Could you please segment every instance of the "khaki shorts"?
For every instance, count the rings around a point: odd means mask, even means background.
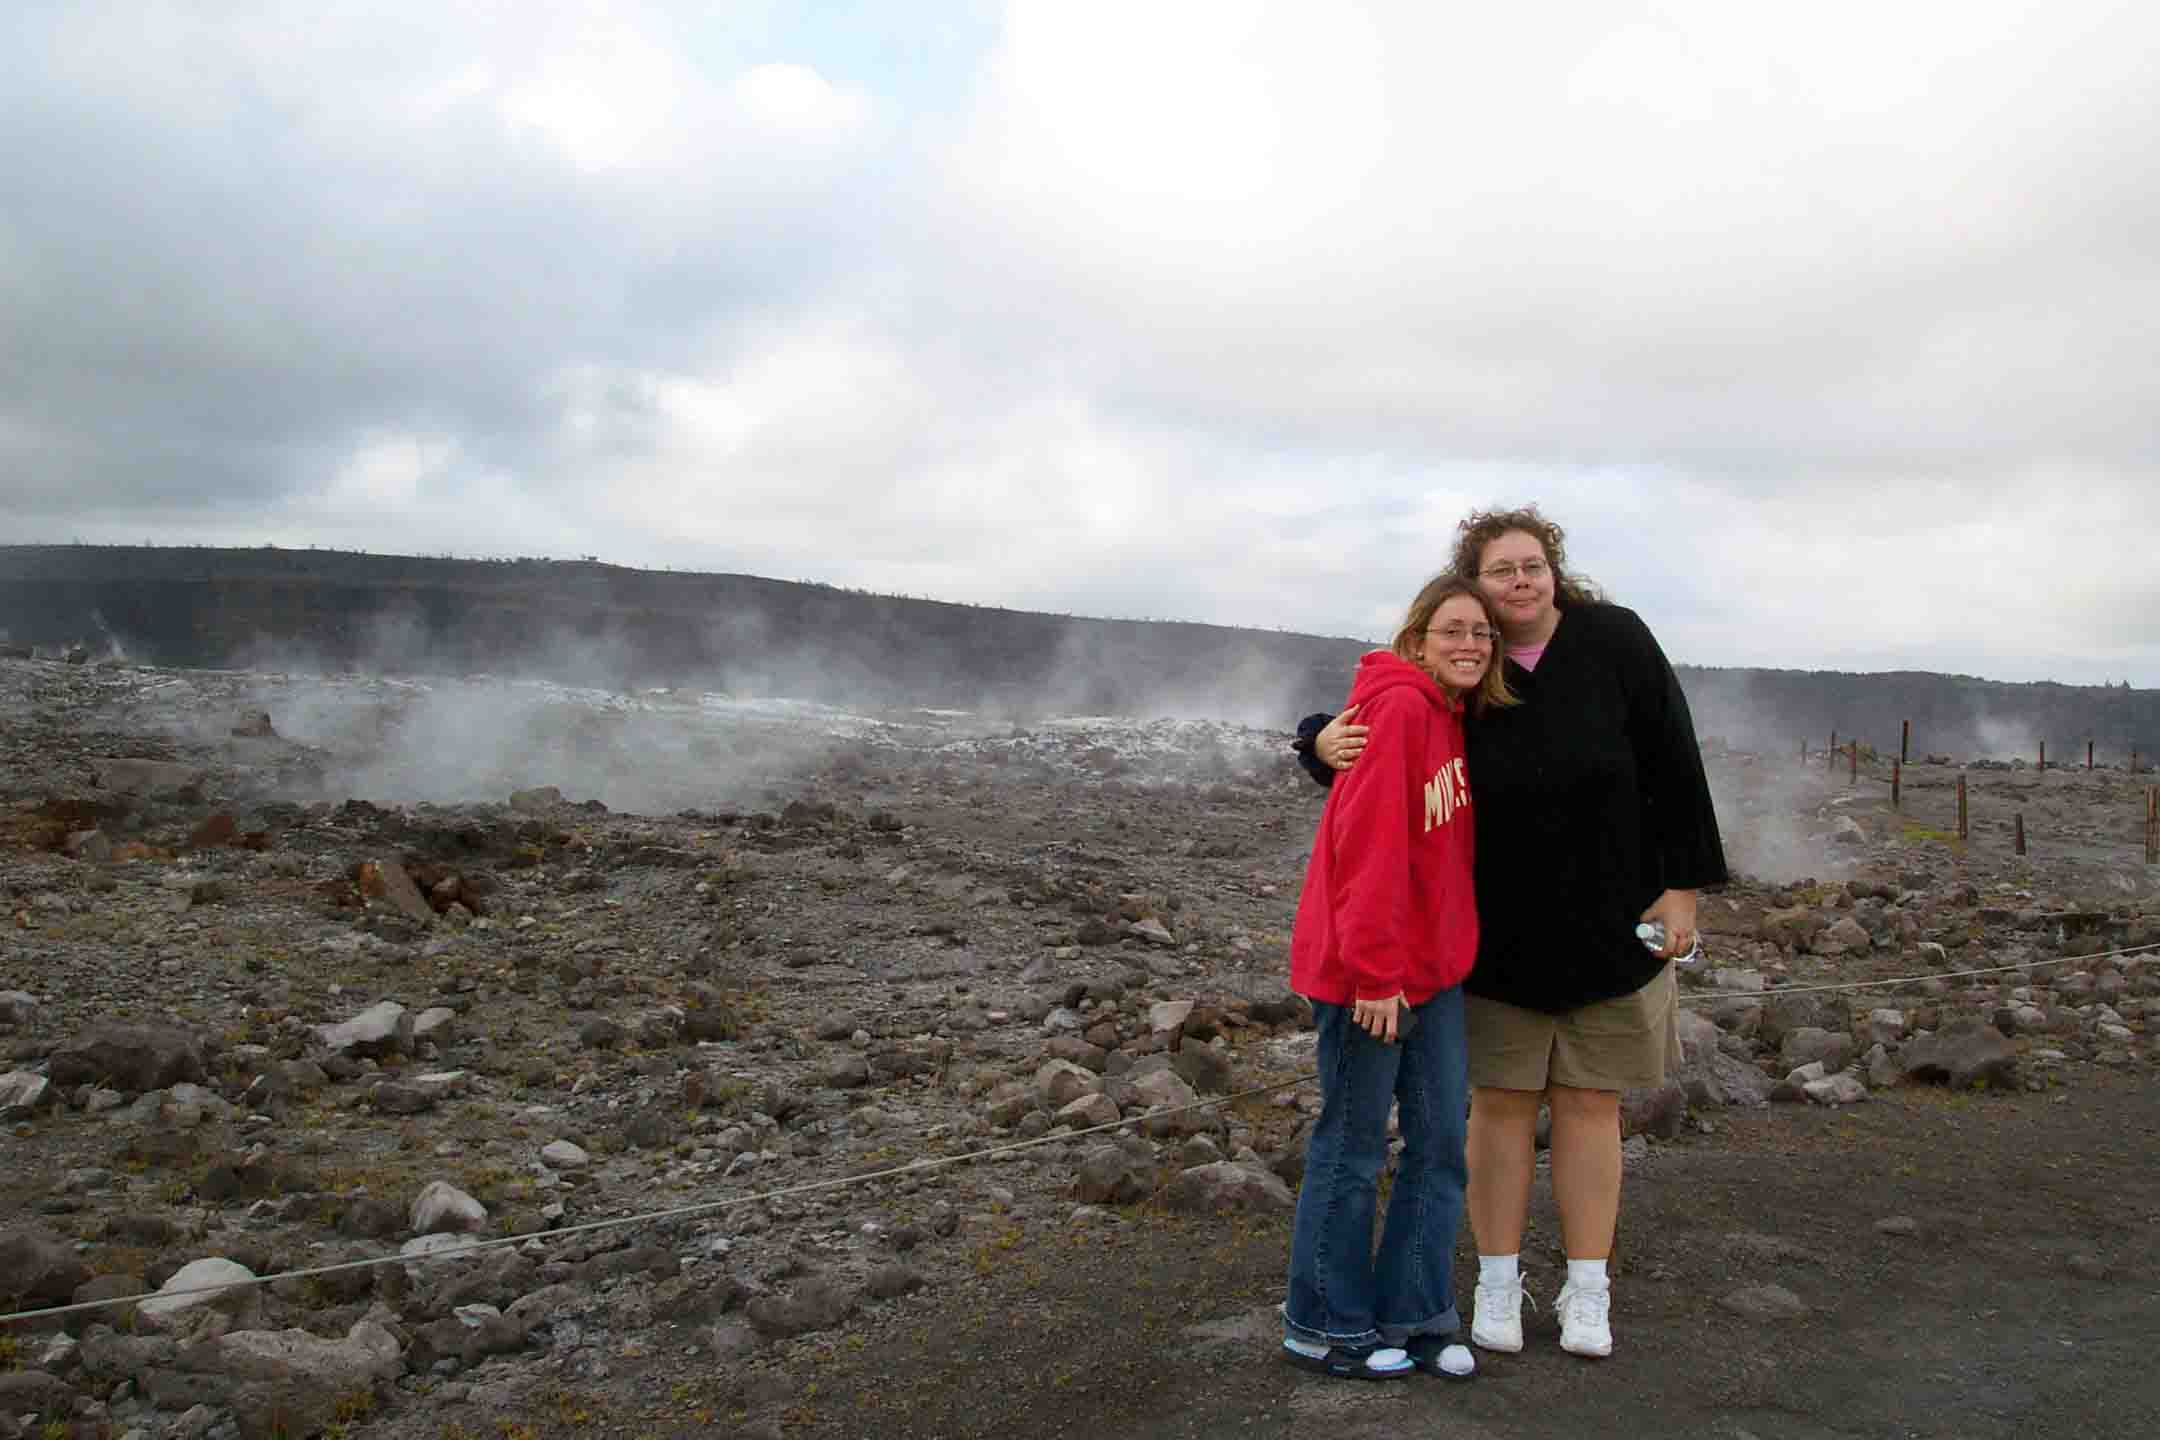
[[[1662,972],[1637,991],[1555,1016],[1468,994],[1464,996],[1469,1076],[1473,1087],[1543,1092],[1550,1085],[1593,1090],[1616,1091],[1660,1085],[1680,1058],[1677,985],[1674,966],[1668,963]]]

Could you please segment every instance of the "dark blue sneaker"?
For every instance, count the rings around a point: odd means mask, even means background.
[[[1416,1368],[1406,1350],[1374,1344],[1355,1347],[1337,1346],[1322,1350],[1316,1346],[1286,1338],[1283,1343],[1284,1357],[1300,1367],[1335,1378],[1378,1380],[1400,1379],[1412,1374]]]
[[[1465,1343],[1459,1331],[1441,1335],[1421,1335],[1412,1337],[1405,1342],[1404,1349],[1415,1369],[1424,1373],[1451,1380],[1467,1380],[1475,1377],[1477,1364],[1473,1353]]]

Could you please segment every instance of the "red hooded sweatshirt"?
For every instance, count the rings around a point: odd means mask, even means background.
[[[1364,655],[1347,701],[1371,731],[1359,764],[1335,778],[1320,821],[1297,912],[1291,947],[1293,991],[1312,1000],[1344,1005],[1403,994],[1413,1006],[1462,981],[1472,969],[1479,935],[1473,896],[1474,841],[1459,708],[1434,678],[1389,651]]]

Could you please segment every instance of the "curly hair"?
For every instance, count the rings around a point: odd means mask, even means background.
[[[1426,629],[1443,603],[1454,596],[1466,596],[1477,602],[1487,627],[1495,631],[1491,661],[1482,680],[1468,699],[1473,714],[1518,703],[1518,698],[1506,684],[1502,652],[1497,638],[1498,622],[1490,603],[1476,582],[1448,572],[1434,578],[1419,591],[1391,643],[1392,653],[1413,664],[1419,664]]]
[[[1538,540],[1553,574],[1555,608],[1601,603],[1607,598],[1601,588],[1589,579],[1568,569],[1562,527],[1545,518],[1534,503],[1509,510],[1473,511],[1460,522],[1453,560],[1453,574],[1475,581],[1484,549],[1490,542],[1510,532],[1525,532]]]

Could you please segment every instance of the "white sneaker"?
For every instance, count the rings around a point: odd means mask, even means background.
[[[1521,1307],[1526,1295],[1519,1277],[1515,1280],[1490,1284],[1480,1283],[1475,1289],[1471,1339],[1478,1347],[1495,1352],[1518,1353],[1524,1348]]]
[[[1613,1340],[1609,1322],[1610,1288],[1582,1289],[1569,1285],[1562,1288],[1555,1306],[1561,1323],[1561,1346],[1566,1352],[1587,1357],[1606,1357],[1612,1353]]]

